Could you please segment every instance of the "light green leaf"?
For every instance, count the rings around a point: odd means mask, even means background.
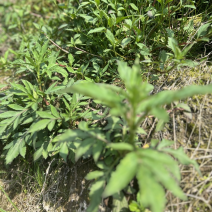
[[[69,150],[66,142],[65,141],[62,145],[62,147],[61,147],[59,152],[60,156],[65,160],[63,161],[67,161],[67,158]]]
[[[197,162],[189,158],[184,152],[183,148],[181,146],[180,148],[176,150],[167,148],[168,149],[163,149],[163,151],[164,151],[171,154],[176,158],[178,159],[180,163],[184,165],[188,165],[192,164],[199,173],[200,174],[201,174]]]
[[[102,196],[101,198],[104,188],[105,181],[103,180],[99,180],[97,181],[91,186],[90,193],[89,193],[91,201],[89,202],[91,202],[88,208],[87,207],[87,212],[97,212],[99,207],[99,203],[100,204],[102,200]]]
[[[49,123],[51,120],[49,119],[44,119],[42,120],[41,120],[34,124],[32,124],[29,130],[29,132],[34,132],[39,131],[46,128],[46,127]]]
[[[137,129],[137,133],[139,134],[143,134],[147,135],[146,131],[142,128],[140,127],[138,128]]]
[[[21,116],[19,115],[15,120],[13,124],[13,130],[15,130],[18,126],[20,124],[21,118],[20,120]]]
[[[12,108],[12,109],[20,111],[20,110],[24,110],[25,109],[21,106],[16,104],[9,104],[8,107]]]
[[[72,54],[68,54],[69,65],[72,66],[74,61],[74,58]]]
[[[89,31],[88,34],[90,34],[104,31],[106,28],[104,27],[98,27],[100,28],[96,28]]]
[[[168,37],[168,47],[171,48],[174,54],[176,59],[182,59],[183,56],[181,51],[179,47],[178,48],[178,43],[176,39],[171,37]]]
[[[122,89],[115,86],[103,84],[97,84],[86,82],[82,83],[77,83],[70,87],[60,91],[60,93],[68,93],[70,92],[84,94],[82,95],[88,96],[101,101],[109,106],[113,107],[117,104],[121,104],[119,103],[123,100],[122,99],[117,93],[122,91]]]
[[[150,112],[151,114],[159,119],[164,120],[162,121],[168,122],[169,120],[169,116],[167,112],[162,108],[156,107],[158,108],[154,107]]]
[[[157,148],[159,150],[161,150],[166,147],[171,146],[174,144],[174,141],[166,140],[168,139],[163,139],[159,144]]]
[[[137,177],[140,190],[140,199],[137,199],[144,208],[149,207],[150,207],[151,211],[156,212],[160,212],[164,211],[166,201],[165,197],[165,193],[163,187],[153,178],[149,168],[146,167],[141,165],[138,169]]]
[[[173,177],[168,170],[168,167],[167,167],[162,163],[160,161],[149,159],[151,158],[141,158],[142,162],[142,166],[146,166],[152,174],[153,175],[153,179],[151,180],[155,180],[159,183],[160,181],[165,188],[169,190],[176,196],[180,198],[185,200],[186,198],[185,194],[183,192],[178,185],[176,181]]]
[[[191,108],[186,104],[182,103],[180,103],[176,105],[176,108],[182,108],[187,111],[191,112]]]
[[[96,179],[102,176],[104,176],[105,173],[102,171],[95,171],[88,173],[85,178],[87,180],[91,180]]]
[[[111,42],[112,46],[115,46],[115,38],[111,31],[108,29],[107,28],[106,34],[105,32],[106,36],[110,42]]]
[[[148,158],[152,160],[157,161],[159,163],[164,164],[167,168],[179,182],[180,178],[180,173],[177,161],[174,160],[170,155],[166,154],[163,153],[153,149],[149,149],[149,148],[147,149],[141,149],[139,150],[140,158]]]
[[[130,5],[134,10],[138,11],[138,7],[133,3],[130,3]]]
[[[48,130],[51,131],[52,131],[53,127],[54,128],[56,121],[57,120],[52,120],[48,125]]]
[[[7,118],[17,116],[21,113],[20,112],[12,111],[8,111],[4,113],[2,113],[0,114],[0,118]]]
[[[50,105],[51,109],[51,111],[52,115],[56,117],[56,118],[60,118],[60,116],[57,110],[54,106]]]
[[[43,58],[45,53],[46,53],[47,49],[49,45],[48,46],[49,40],[45,42],[41,49],[40,56],[39,54],[39,59],[41,62]]]
[[[36,113],[42,118],[44,118],[55,119],[55,117],[46,111],[37,111]]]
[[[120,143],[111,143],[106,146],[109,148],[111,148],[115,150],[119,150],[126,151],[126,150],[131,151],[134,149],[133,146],[128,143],[122,143],[124,142]]]
[[[20,151],[20,145],[22,145],[22,141],[24,144],[24,140],[23,139],[20,139],[15,141],[16,143],[11,147],[10,148],[6,156],[6,164],[9,164],[19,155]]]
[[[127,44],[129,44],[131,40],[131,39],[129,36],[128,38],[124,38],[121,43],[123,49]]]
[[[138,163],[138,159],[136,153],[132,152],[130,153],[128,153],[120,162],[116,169],[112,174],[108,184],[107,185],[103,194],[103,197],[106,197],[114,194],[118,192],[127,186],[128,183],[132,180],[135,175],[137,171]],[[127,166],[127,171],[126,169]]]
[[[197,8],[193,5],[183,5],[183,7],[192,8],[192,9],[196,9]]]
[[[181,100],[194,95],[203,95],[212,92],[212,84],[208,84],[210,85],[201,86],[195,85],[185,87],[177,91],[163,91],[159,93],[149,97],[148,99],[144,100],[140,106],[139,106],[138,110],[141,112],[149,110],[149,108],[158,107],[162,105],[169,104],[175,101]]]
[[[19,151],[21,156],[24,157],[25,157],[26,153],[26,147],[25,142],[26,141],[22,140],[19,146]]]
[[[103,142],[99,141],[97,142],[93,145],[92,151],[94,160],[96,162],[97,162],[101,154],[102,150],[104,146]]]
[[[43,149],[43,145],[34,153],[33,157],[34,161],[38,160],[42,155]]]

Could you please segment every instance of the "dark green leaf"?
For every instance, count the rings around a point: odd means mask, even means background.
[[[91,187],[89,195],[90,195],[91,201],[89,202],[91,202],[88,208],[87,207],[87,212],[97,212],[99,207],[100,202],[101,204],[102,198],[102,193],[104,189],[104,187],[105,181],[103,180],[99,180],[94,183],[93,184]]]
[[[88,138],[83,141],[82,142],[78,148],[77,147],[75,158],[76,161],[84,154],[90,149],[91,145],[93,145],[93,143],[94,139],[92,138]]]

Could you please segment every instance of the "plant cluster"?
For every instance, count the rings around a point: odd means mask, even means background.
[[[90,192],[90,204],[87,211],[93,212],[97,211],[102,198],[112,197],[113,201],[114,211],[121,211],[128,210],[138,212],[150,207],[153,212],[162,212],[165,206],[165,189],[169,190],[179,198],[187,198],[178,185],[180,178],[178,163],[186,165],[193,164],[198,171],[197,163],[193,161],[184,153],[182,148],[175,150],[171,148],[172,142],[164,139],[160,141],[152,138],[149,148],[143,148],[143,142],[141,135],[146,133],[141,124],[147,116],[153,116],[158,120],[156,131],[162,130],[165,123],[169,121],[169,116],[163,106],[193,95],[211,93],[212,85],[202,86],[195,85],[176,91],[164,91],[156,94],[152,93],[154,80],[161,74],[169,74],[172,70],[184,67],[193,67],[208,58],[199,59],[194,54],[196,45],[200,42],[208,42],[212,32],[211,27],[212,19],[209,14],[201,14],[202,21],[195,23],[196,7],[200,10],[204,5],[203,1],[198,1],[195,7],[195,1],[176,1],[172,0],[142,1],[133,0],[129,1],[105,0],[74,1],[70,0],[63,3],[56,1],[43,1],[35,5],[33,1],[22,1],[23,7],[10,3],[5,3],[3,8],[4,12],[3,23],[11,37],[13,41],[22,41],[17,49],[7,51],[0,61],[0,67],[6,70],[11,69],[15,70],[17,78],[9,83],[10,88],[4,91],[4,96],[0,98],[0,139],[4,147],[2,157],[6,159],[6,164],[11,164],[17,156],[25,157],[28,152],[32,152],[34,161],[55,157],[59,154],[66,162],[70,161],[74,163],[80,158],[92,158],[98,169],[87,174],[86,180],[93,180]],[[15,55],[14,61],[8,60],[9,51]],[[131,200],[127,202],[126,193],[131,195]],[[151,71],[152,76],[148,76]]]

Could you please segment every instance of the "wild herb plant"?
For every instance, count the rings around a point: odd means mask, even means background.
[[[145,149],[141,148],[141,142],[138,138],[138,135],[147,133],[141,127],[142,122],[146,116],[153,115],[159,120],[156,129],[161,130],[162,123],[168,122],[169,118],[168,113],[163,109],[163,105],[197,94],[204,94],[212,91],[212,85],[204,86],[190,86],[177,91],[164,91],[154,95],[149,94],[153,90],[153,86],[147,82],[142,80],[140,67],[138,61],[132,68],[128,67],[126,63],[120,61],[118,68],[119,75],[125,86],[125,89],[113,85],[89,83],[84,81],[74,83],[71,87],[61,91],[63,93],[79,93],[92,98],[102,104],[110,108],[110,114],[106,119],[107,123],[103,126],[90,126],[85,122],[80,122],[78,130],[70,130],[59,136],[55,140],[64,143],[71,143],[79,148],[76,149],[75,159],[77,160],[84,155],[92,155],[99,169],[88,174],[86,178],[89,180],[94,180],[90,193],[91,202],[87,211],[93,212],[98,210],[98,206],[101,202],[101,198],[113,196],[114,200],[113,205],[115,205],[117,211],[121,211],[129,207],[124,196],[126,191],[134,191],[137,197],[137,202],[133,201],[129,206],[132,211],[140,211],[149,206],[153,212],[163,212],[165,205],[165,193],[164,188],[170,190],[173,194],[182,199],[186,199],[185,195],[177,184],[180,179],[180,174],[178,162],[185,165],[193,164],[198,171],[197,163],[193,161],[184,153],[182,147],[176,150],[169,148],[174,142],[164,139],[161,141],[153,139],[149,148]],[[136,179],[138,182],[138,188],[133,187],[130,182]],[[68,154],[68,148],[64,150],[64,154]]]
[[[10,50],[15,56],[14,61],[8,61],[9,50],[0,59],[0,68],[15,70],[17,78],[9,84],[10,88],[4,92],[5,96],[0,98],[0,135],[4,148],[2,156],[6,158],[6,164],[10,164],[19,155],[25,158],[27,151],[32,151],[34,160],[42,158],[54,157],[58,154],[66,161],[74,162],[80,158],[92,157],[98,168],[95,172],[88,173],[87,180],[94,180],[90,192],[90,204],[87,212],[96,212],[102,199],[111,196],[115,211],[121,211],[128,208],[132,211],[142,211],[149,206],[153,212],[163,211],[165,204],[165,189],[170,190],[173,194],[182,199],[186,198],[179,186],[180,174],[178,163],[187,165],[193,164],[198,171],[197,164],[186,156],[182,149],[174,150],[170,148],[172,142],[165,139],[161,141],[152,139],[149,149],[142,148],[142,141],[139,136],[146,133],[141,127],[141,123],[147,116],[151,115],[158,119],[156,130],[162,130],[164,123],[169,122],[169,117],[163,106],[196,94],[204,94],[212,91],[212,86],[192,86],[176,91],[165,91],[152,95],[153,86],[148,80],[145,73],[167,74],[176,68],[196,66],[198,63],[195,56],[197,43],[208,42],[211,37],[211,13],[201,13],[201,21],[194,24],[195,12],[195,1],[165,1],[161,0],[153,1],[117,1],[111,0],[77,1],[72,0],[62,3],[55,1],[39,1],[35,4],[27,4],[24,0],[21,5],[5,3],[4,8],[5,14],[2,20],[7,32],[12,40],[20,43],[15,50]],[[125,194],[131,194],[131,200],[128,204]],[[42,184],[42,175],[39,171],[38,182]],[[196,5],[200,8],[205,4],[198,1]],[[121,80],[121,87],[112,85]],[[117,60],[122,61],[117,67]],[[140,59],[135,61],[136,57]]]

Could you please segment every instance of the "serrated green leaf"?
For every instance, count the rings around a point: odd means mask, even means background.
[[[138,172],[136,176],[137,177],[140,190],[140,199],[137,199],[144,208],[149,207],[150,207],[151,211],[156,212],[163,212],[165,207],[166,200],[165,197],[165,193],[163,187],[153,178],[149,168],[146,167],[141,165],[138,169]],[[154,191],[154,195],[153,193]]]
[[[43,58],[45,53],[46,53],[48,46],[49,40],[47,40],[42,47],[41,50],[39,57],[39,59],[41,62]]]
[[[179,170],[177,161],[173,159],[170,155],[166,154],[163,153],[153,149],[149,149],[149,148],[147,149],[140,149],[139,152],[141,158],[145,158],[143,157],[149,158],[158,162],[159,163],[164,164],[167,168],[179,182],[180,178],[180,172]]]
[[[69,65],[72,66],[74,61],[74,58],[72,54],[68,54]]]
[[[178,159],[180,163],[184,165],[188,165],[192,164],[199,173],[200,174],[201,174],[197,162],[189,158],[184,152],[183,148],[181,146],[180,148],[176,150],[172,149],[163,149],[163,151],[171,154],[176,158]]]
[[[17,130],[16,129],[20,123],[21,119],[20,120],[21,116],[19,115],[15,120],[13,124],[13,130]]]
[[[49,123],[51,120],[49,119],[44,119],[42,120],[41,120],[34,124],[32,124],[29,130],[29,132],[34,132],[39,131],[46,128],[46,127]]]
[[[103,197],[106,197],[112,195],[126,187],[128,183],[132,180],[135,175],[137,171],[138,163],[138,158],[136,154],[137,153],[132,152],[130,153],[128,153],[120,162],[116,169],[112,174],[108,184],[107,185],[103,194]],[[126,168],[127,166],[127,170],[126,172]]]
[[[185,194],[183,192],[180,188],[176,181],[167,169],[167,168],[164,164],[159,161],[153,160],[149,158],[141,158],[142,162],[142,166],[146,166],[152,174],[154,179],[151,180],[155,180],[159,183],[160,182],[164,186],[176,196],[180,198],[185,200],[186,198]]]
[[[8,164],[12,162],[19,154],[21,149],[20,150],[20,146],[24,145],[22,143],[22,142],[25,143],[24,139],[19,139],[15,141],[11,144],[13,144],[12,147],[11,146],[6,156],[6,164]]]
[[[7,118],[15,116],[17,116],[21,113],[20,112],[12,111],[8,111],[4,113],[2,113],[0,114],[0,118]]]

